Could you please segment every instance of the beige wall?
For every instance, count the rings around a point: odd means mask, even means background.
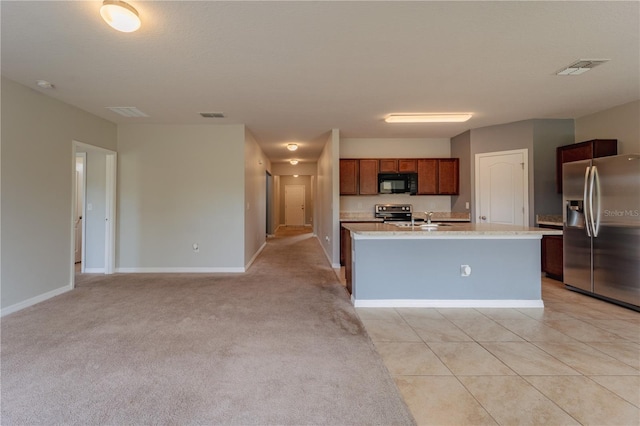
[[[72,196],[75,161],[73,153],[73,140],[116,151],[116,125],[27,87],[2,77],[1,84],[1,107],[2,115],[1,138],[1,191],[2,195],[1,214],[1,306],[3,315],[65,291],[71,289],[73,261],[72,228],[73,219]]]
[[[318,160],[317,188],[315,200],[315,215],[316,221],[314,229],[326,255],[333,267],[339,267],[339,160],[340,144],[339,133],[338,129],[333,129],[328,135],[323,149]]]
[[[640,153],[640,100],[632,102],[601,111],[596,113],[581,117],[575,120],[575,142],[580,142],[595,139],[618,139],[618,153],[623,154]]]
[[[245,264],[245,139],[245,131],[242,125],[132,125],[118,126],[118,220],[116,266],[119,271],[241,271]],[[191,246],[196,242],[199,246],[199,252],[195,254]],[[250,200],[249,210],[256,207]]]
[[[245,266],[249,264],[266,242],[266,173],[270,168],[270,163],[257,143],[253,135],[245,127],[245,144],[244,155],[245,177],[245,186],[244,190],[245,196],[244,239],[244,262]]]

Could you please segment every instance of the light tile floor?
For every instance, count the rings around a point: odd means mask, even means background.
[[[559,281],[543,278],[543,298],[546,308],[514,309],[357,308],[357,312],[419,425],[482,425],[486,424],[515,425],[529,424],[567,425],[574,424],[615,425],[640,425],[640,313],[567,290]]]

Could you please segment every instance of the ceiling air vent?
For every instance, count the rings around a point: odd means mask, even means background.
[[[200,115],[205,118],[223,118],[225,117],[223,113],[221,112],[201,112]]]
[[[116,113],[125,117],[149,117],[149,116],[135,107],[108,107],[106,108]]]
[[[588,71],[596,66],[597,66],[610,60],[608,59],[581,59],[565,67],[557,72],[556,71],[556,75],[562,75],[560,76],[569,75],[573,75],[571,76],[579,75]]]

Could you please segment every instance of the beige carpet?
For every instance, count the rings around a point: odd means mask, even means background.
[[[76,290],[3,318],[1,326],[1,381],[2,425],[69,424],[212,424],[307,425],[414,424],[413,420],[401,397],[324,255],[316,238],[288,229],[290,236],[273,238],[246,274],[118,274],[111,276],[84,276]]]

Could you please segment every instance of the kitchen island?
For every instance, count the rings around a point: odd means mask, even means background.
[[[345,265],[348,287],[352,295],[352,301],[355,307],[543,307],[541,295],[540,242],[543,235],[557,235],[563,232],[558,230],[494,224],[456,223],[442,224],[428,228],[424,226],[400,226],[384,223],[344,223],[343,227],[349,231],[351,237]]]

